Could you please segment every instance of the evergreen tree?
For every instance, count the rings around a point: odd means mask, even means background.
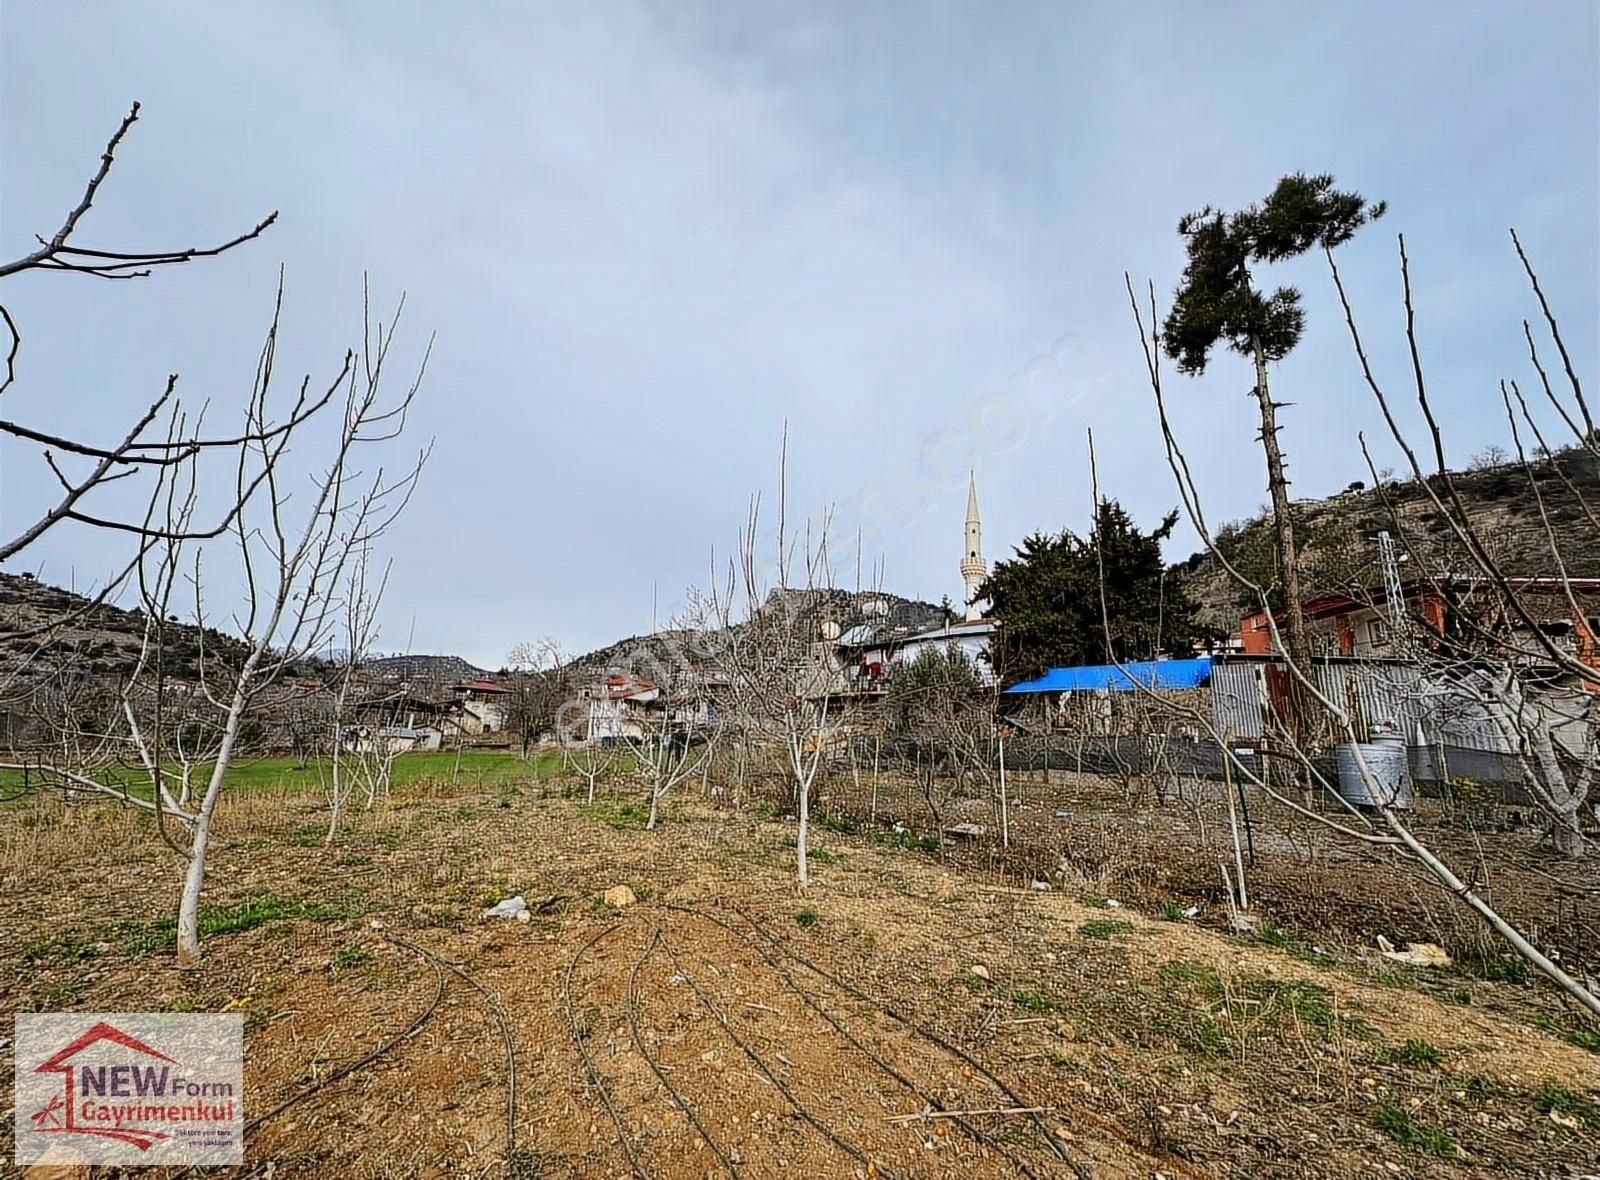
[[[987,615],[1002,622],[992,649],[997,672],[1008,682],[1034,677],[1052,667],[1154,658],[1164,652],[1187,655],[1191,643],[1202,631],[1195,619],[1197,608],[1179,584],[1167,578],[1160,547],[1179,519],[1174,511],[1156,529],[1143,533],[1119,502],[1103,498],[1088,539],[1066,531],[1056,534],[1035,533],[1025,538],[1013,559],[999,561],[980,593],[991,605]],[[1102,562],[1105,588],[1105,616],[1101,601]]]
[[[1297,345],[1306,324],[1298,290],[1281,286],[1269,295],[1254,287],[1250,265],[1283,261],[1317,247],[1330,250],[1348,241],[1362,225],[1383,215],[1385,203],[1369,203],[1359,193],[1336,190],[1332,176],[1296,174],[1284,177],[1264,202],[1231,214],[1209,207],[1181,218],[1177,230],[1186,240],[1188,261],[1163,331],[1163,347],[1184,374],[1204,373],[1212,347],[1220,343],[1253,361],[1262,441],[1266,455],[1280,580],[1288,617],[1289,658],[1305,667],[1310,655],[1302,608],[1287,480],[1275,412],[1285,403],[1273,402],[1268,389],[1268,363],[1282,359]]]

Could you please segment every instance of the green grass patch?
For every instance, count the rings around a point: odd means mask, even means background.
[[[1056,1001],[1033,991],[1020,990],[1012,993],[1011,1000],[1016,1007],[1035,1014],[1050,1014],[1064,1012],[1064,1007]]]
[[[1222,990],[1220,978],[1215,970],[1204,965],[1184,960],[1174,960],[1162,964],[1157,971],[1157,978],[1164,983],[1171,985],[1185,985],[1193,987],[1210,996],[1220,995]]]
[[[1552,1034],[1571,1044],[1591,1052],[1600,1053],[1600,1033],[1588,1028],[1575,1028],[1564,1025],[1550,1016],[1540,1014],[1532,1018],[1531,1022],[1534,1026]]]
[[[818,848],[808,850],[808,861],[825,866],[839,865],[843,859],[842,855],[819,846]]]
[[[1600,1130],[1600,1107],[1583,1095],[1553,1082],[1545,1081],[1535,1093],[1534,1102],[1536,1109],[1547,1115],[1555,1113],[1577,1120],[1592,1129]]]
[[[1173,922],[1180,922],[1185,920],[1182,906],[1178,901],[1168,900],[1161,903],[1159,910],[1159,915],[1162,920]]]
[[[840,835],[855,835],[859,830],[859,825],[855,819],[846,815],[824,815],[818,822],[823,829]]]
[[[21,952],[23,962],[32,965],[40,965],[52,963],[67,965],[85,962],[96,958],[100,954],[97,944],[98,940],[80,934],[61,937],[49,937],[32,940],[24,945]]]
[[[331,966],[336,970],[348,970],[371,963],[374,957],[370,950],[358,943],[350,943],[338,950],[331,959]]]
[[[809,908],[803,908],[795,914],[795,922],[803,928],[809,928],[815,926],[820,920],[820,916],[816,910]]]
[[[1130,923],[1116,919],[1092,919],[1079,926],[1078,933],[1083,937],[1101,940],[1106,940],[1123,935],[1131,931],[1132,927]]]
[[[198,918],[198,929],[201,939],[246,931],[280,921],[296,919],[327,920],[343,916],[338,909],[323,902],[282,898],[270,893],[249,896],[234,903],[202,906]],[[167,917],[129,927],[123,940],[126,948],[136,954],[170,948],[176,944],[176,918]]]
[[[873,839],[907,851],[935,854],[940,850],[940,839],[935,833],[920,834],[909,831],[898,832],[890,830],[874,834]]]
[[[1525,984],[1529,981],[1529,970],[1527,962],[1519,957],[1473,957],[1459,960],[1457,966],[1462,973],[1475,978],[1498,982]]]
[[[593,803],[579,803],[577,808],[581,815],[617,830],[643,829],[649,818],[649,807],[641,803],[623,800],[598,800]]]
[[[1288,932],[1269,922],[1264,922],[1254,934],[1254,940],[1262,945],[1283,949],[1291,949],[1294,944],[1294,939]]]
[[[512,750],[470,750],[403,753],[394,758],[391,768],[391,787],[398,791],[429,781],[480,787],[497,787],[553,777],[563,769],[559,751],[542,751],[525,761]],[[230,763],[223,787],[227,791],[299,793],[324,793],[330,770],[327,758],[311,761],[302,767],[293,756],[243,759]],[[141,798],[149,798],[149,781],[140,776],[111,774],[107,780]],[[0,771],[0,787],[9,791],[22,785],[22,771]],[[194,771],[194,782],[206,783],[212,767],[203,764]]]
[[[1443,1158],[1453,1158],[1458,1154],[1455,1146],[1445,1129],[1419,1124],[1407,1109],[1395,1102],[1385,1100],[1373,1110],[1373,1126],[1402,1146]]]
[[[1284,1012],[1291,1015],[1297,1020],[1326,1032],[1334,1028],[1336,1020],[1327,990],[1316,984],[1305,981],[1266,981],[1262,987],[1263,997],[1267,1002],[1280,1004]]]
[[[1445,1056],[1443,1051],[1425,1040],[1409,1039],[1403,1045],[1390,1051],[1389,1058],[1393,1063],[1414,1068],[1435,1068],[1442,1064]]]

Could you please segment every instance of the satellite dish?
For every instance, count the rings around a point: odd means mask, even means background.
[[[821,634],[823,639],[830,641],[835,641],[840,637],[841,631],[839,624],[831,619],[822,623],[821,628]]]

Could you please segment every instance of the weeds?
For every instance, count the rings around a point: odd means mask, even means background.
[[[1573,1045],[1591,1052],[1600,1053],[1600,1034],[1590,1029],[1568,1027],[1548,1015],[1540,1014],[1533,1017],[1531,1023],[1542,1030],[1550,1033]]]
[[[795,915],[795,921],[803,928],[809,928],[817,924],[820,920],[820,916],[816,910],[809,908],[805,908],[798,911]]]
[[[1373,1113],[1373,1125],[1400,1145],[1442,1158],[1454,1158],[1457,1153],[1456,1148],[1445,1129],[1418,1124],[1410,1112],[1396,1102],[1387,1100],[1378,1104]]]
[[[1543,1114],[1549,1115],[1558,1114],[1586,1125],[1593,1129],[1600,1130],[1600,1108],[1592,1101],[1580,1094],[1554,1082],[1545,1081],[1534,1095],[1534,1106]]]
[[[352,969],[369,963],[374,959],[371,951],[357,943],[351,943],[339,949],[331,959],[331,966],[335,971]]]
[[[246,931],[277,921],[294,919],[327,920],[341,916],[340,911],[325,903],[282,898],[274,894],[265,893],[251,896],[230,905],[202,906],[198,917],[198,928],[201,938]],[[127,949],[136,954],[167,948],[176,945],[176,918],[160,918],[148,923],[129,927],[125,941]]]
[[[1031,991],[1020,990],[1012,993],[1011,999],[1014,1005],[1024,1010],[1037,1014],[1049,1014],[1062,1012],[1065,1010],[1061,1004],[1050,998]]]
[[[1462,973],[1475,978],[1498,982],[1525,984],[1529,981],[1529,971],[1526,961],[1518,957],[1484,957],[1463,958],[1457,964]]]
[[[1131,932],[1132,926],[1128,922],[1116,919],[1093,919],[1080,925],[1077,932],[1083,937],[1102,940],[1106,940]]]
[[[1211,995],[1219,995],[1222,989],[1220,979],[1216,971],[1203,965],[1183,960],[1174,960],[1162,964],[1157,971],[1157,978],[1168,984],[1185,984],[1197,987],[1205,993]]]
[[[648,821],[649,809],[641,804],[629,801],[611,800],[598,800],[594,803],[581,803],[576,805],[579,813],[616,830],[642,829]]]
[[[1425,1040],[1415,1039],[1408,1039],[1403,1046],[1390,1052],[1390,1059],[1393,1063],[1414,1068],[1432,1068],[1440,1066],[1444,1060],[1444,1052]]]
[[[1291,949],[1294,941],[1289,933],[1269,922],[1264,922],[1255,933],[1255,940],[1261,944],[1280,949]]]

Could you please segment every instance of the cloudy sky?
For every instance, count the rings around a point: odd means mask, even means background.
[[[1382,376],[1403,382],[1394,233],[1407,233],[1425,359],[1459,460],[1504,437],[1496,381],[1527,372],[1519,321],[1534,310],[1506,236],[1514,224],[1540,266],[1583,372],[1593,374],[1597,331],[1597,12],[1593,2],[1346,4],[1291,18],[1281,3],[1187,4],[768,4],[68,3],[0,7],[0,246],[8,259],[57,226],[132,99],[145,110],[80,239],[130,249],[210,243],[281,210],[268,236],[224,258],[122,285],[37,273],[5,283],[26,343],[3,416],[111,439],[172,370],[219,421],[247,390],[281,263],[288,278],[280,370],[327,374],[359,336],[363,274],[381,305],[408,294],[399,349],[409,363],[438,338],[411,435],[435,445],[417,499],[385,543],[394,563],[380,647],[459,653],[496,667],[514,642],[549,634],[576,651],[649,628],[654,585],[664,614],[735,539],[751,492],[772,489],[783,420],[789,421],[791,502],[814,514],[834,505],[839,546],[883,563],[886,587],[911,596],[956,596],[967,468],[976,468],[991,560],[1031,530],[1083,526],[1090,501],[1083,428],[1095,428],[1104,488],[1150,522],[1175,504],[1122,286],[1124,270],[1169,296],[1183,263],[1174,223],[1190,207],[1249,203],[1290,170],[1326,171],[1392,209],[1344,251],[1343,264]],[[1308,338],[1275,372],[1297,494],[1324,495],[1365,474],[1355,432],[1376,425],[1320,258],[1277,268],[1307,293]],[[1247,515],[1266,499],[1244,362],[1221,355],[1203,379],[1171,378],[1171,396],[1212,514]],[[105,539],[59,529],[24,555],[54,582],[102,578],[121,551]],[[51,479],[35,451],[0,446],[0,518],[18,527],[48,499]]]

